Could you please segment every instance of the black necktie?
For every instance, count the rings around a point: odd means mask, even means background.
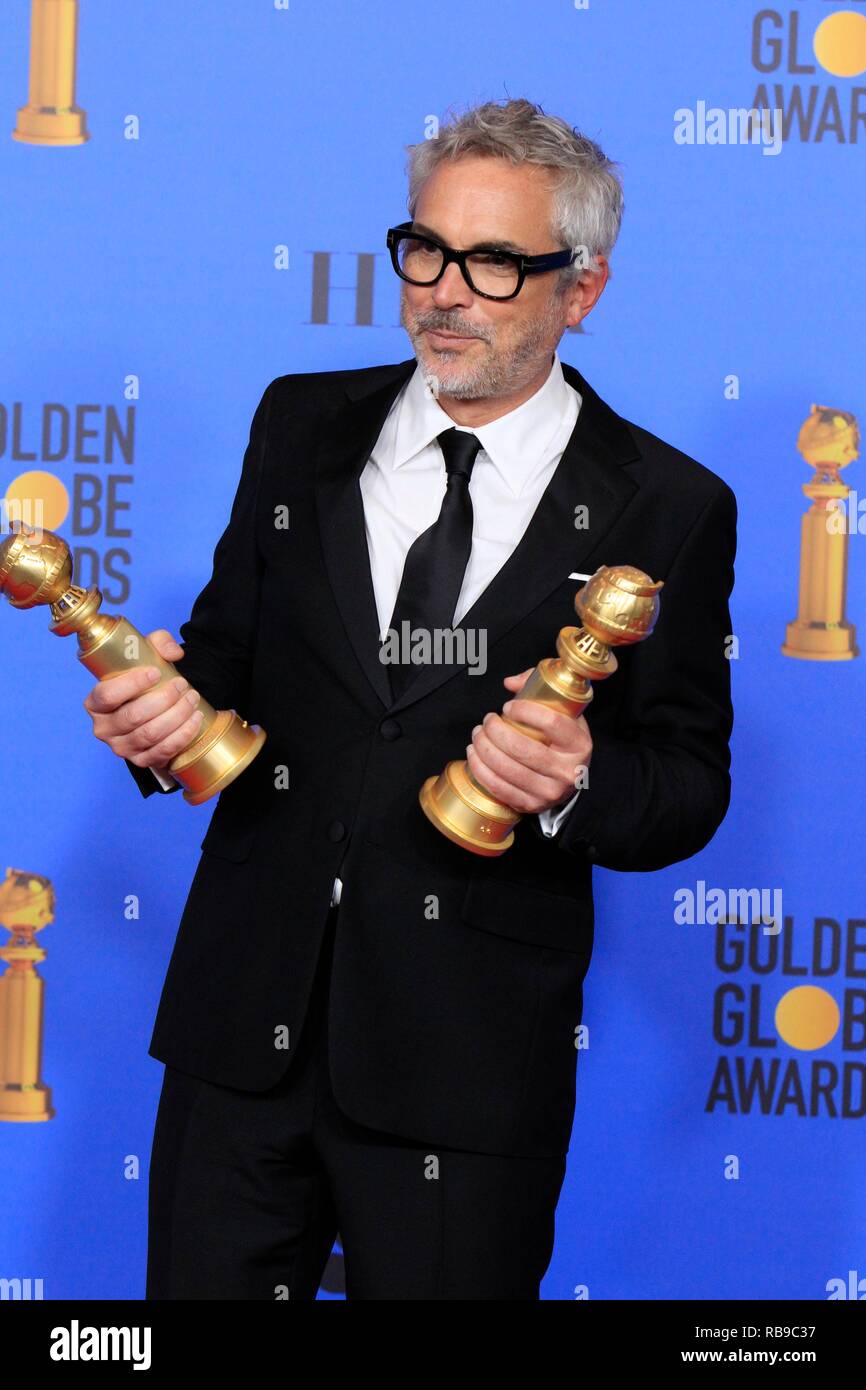
[[[473,433],[451,427],[437,437],[445,458],[448,483],[437,521],[416,538],[407,553],[390,627],[395,630],[402,653],[401,625],[406,619],[411,623],[407,648],[411,649],[411,630],[417,628],[429,631],[451,627],[471,550],[473,515],[469,484],[472,468],[482,443]],[[418,672],[412,662],[397,662],[388,667],[393,698],[398,699]]]

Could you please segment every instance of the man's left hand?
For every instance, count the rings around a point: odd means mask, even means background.
[[[473,731],[472,741],[467,747],[467,763],[472,774],[494,797],[525,815],[561,807],[573,797],[581,782],[581,770],[589,767],[592,754],[592,740],[584,715],[572,718],[534,702],[517,697],[506,702],[502,712],[510,718],[539,730],[546,739],[545,744],[510,727],[500,715],[490,712]],[[520,674],[504,678],[504,684],[512,693],[521,690],[534,667]]]

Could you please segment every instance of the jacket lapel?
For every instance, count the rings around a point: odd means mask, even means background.
[[[379,659],[379,626],[367,542],[360,477],[396,396],[416,365],[415,359],[380,369],[361,382],[351,380],[345,386],[346,399],[326,434],[317,441],[315,468],[316,505],[322,546],[330,582],[354,652],[367,677],[385,707],[390,707],[392,700],[386,668]]]
[[[621,466],[640,455],[625,423],[593,390],[577,370],[563,362],[565,379],[581,393],[582,403],[574,429],[562,457],[517,547],[454,630],[485,629],[488,649],[595,553],[636,491],[638,485]],[[415,358],[372,374],[372,384],[355,379],[345,386],[348,399],[328,435],[317,447],[316,498],[325,560],[331,583],[357,658],[384,706],[394,712],[428,695],[465,666],[465,661],[447,665],[423,665],[400,699],[392,701],[386,668],[379,659],[378,621],[366,537],[360,476],[396,395],[416,367]],[[596,559],[596,563],[630,563],[629,557],[614,555]],[[586,527],[575,527],[577,507],[585,508]]]

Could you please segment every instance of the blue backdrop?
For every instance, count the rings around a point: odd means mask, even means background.
[[[76,94],[92,138],[77,148],[44,148],[11,139],[16,110],[27,102],[29,4],[10,0],[0,15],[0,182],[3,190],[0,421],[0,496],[14,496],[21,474],[42,470],[69,508],[58,528],[76,549],[79,581],[103,586],[108,611],[124,611],[141,630],[178,629],[210,572],[212,550],[227,520],[254,407],[274,375],[400,361],[412,354],[398,317],[399,290],[384,248],[385,227],[406,218],[405,150],[452,106],[525,95],[589,134],[622,166],[627,208],[609,286],[581,333],[566,334],[559,348],[614,408],[709,466],[733,487],[741,507],[732,664],[735,704],[732,809],[703,854],[655,875],[596,872],[597,942],[585,989],[589,1045],[579,1055],[575,1125],[545,1298],[866,1298],[864,1015],[866,904],[859,823],[866,772],[863,742],[864,662],[793,661],[779,651],[796,609],[805,466],[795,442],[813,403],[866,413],[861,313],[866,294],[863,217],[866,4],[810,0],[769,10],[750,0],[698,6],[693,0],[476,0],[425,7],[337,0],[210,0],[206,6],[81,0]],[[1,607],[3,741],[1,863],[48,876],[57,894],[56,920],[38,938],[47,951],[43,1075],[58,1113],[46,1124],[0,1123],[0,1279],[41,1279],[44,1298],[141,1298],[145,1287],[147,1159],[163,1067],[146,1054],[159,991],[211,806],[191,808],[178,797],[142,798],[123,764],[93,738],[81,703],[94,680],[76,661],[74,642],[49,635],[46,609],[24,614]],[[737,957],[747,929],[676,921],[676,893],[699,886],[781,891],[786,929],[778,938],[756,931],[757,957]],[[784,112],[782,147],[700,140],[702,112],[761,105]],[[803,985],[823,990],[842,1010],[839,1030],[820,1046],[774,1022],[777,1003]],[[866,637],[866,538],[849,535],[848,617]],[[355,293],[364,256],[372,257],[372,312]],[[126,454],[108,438],[112,409],[135,437]],[[811,957],[819,919],[819,945],[838,935],[848,951]],[[866,460],[843,476],[866,496]],[[682,141],[683,110],[695,113],[695,142]],[[796,1021],[811,1007],[801,994],[788,999]]]

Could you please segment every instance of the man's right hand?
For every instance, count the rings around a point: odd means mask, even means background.
[[[203,715],[192,707],[201,699],[199,693],[190,689],[188,681],[179,675],[158,690],[152,690],[162,676],[156,667],[137,666],[121,674],[99,681],[92,689],[82,704],[92,718],[94,736],[109,745],[115,754],[143,768],[165,769],[173,758],[192,742],[200,727]],[[163,658],[172,662],[184,656],[184,650],[166,630],[156,630],[146,636]]]

